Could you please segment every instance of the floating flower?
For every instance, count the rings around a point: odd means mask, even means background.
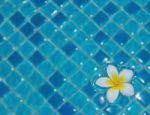
[[[129,83],[128,82],[132,79],[133,75],[133,71],[128,69],[123,69],[119,74],[118,71],[115,66],[111,65],[108,65],[107,70],[108,76],[110,77],[103,77],[99,78],[96,82],[96,86],[97,85],[101,87],[104,87],[109,88],[106,94],[107,98],[110,103],[113,103],[117,98],[119,94],[119,92],[123,94],[122,95],[126,96],[130,96],[134,95],[134,90],[133,86]]]

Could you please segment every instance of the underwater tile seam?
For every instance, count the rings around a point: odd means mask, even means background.
[[[50,1],[44,0],[26,0],[22,1],[14,0],[10,1],[0,0],[0,114],[3,115],[13,114],[18,115],[31,115],[35,114],[42,115],[48,114],[53,115],[126,115],[150,115],[150,99],[148,98],[150,95],[150,53],[149,49],[150,39],[149,23],[150,15],[150,1],[146,0],[142,1],[120,1],[118,0],[114,1],[110,0],[106,1],[92,0],[87,0],[83,1],[77,0],[60,0],[54,0]]]

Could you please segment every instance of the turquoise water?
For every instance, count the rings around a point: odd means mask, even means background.
[[[66,0],[0,0],[0,115],[149,115],[150,113],[150,32],[150,0]],[[98,78],[103,76],[108,77],[106,69],[109,64],[115,65],[118,69],[127,68],[135,72],[130,83],[134,86],[134,95],[129,97],[120,94],[114,103],[109,103],[106,94],[108,88],[102,88],[96,85],[95,83]]]

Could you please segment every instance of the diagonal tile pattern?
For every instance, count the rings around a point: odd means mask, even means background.
[[[43,115],[47,114],[74,115],[84,114],[87,115],[106,114],[110,115],[119,114],[129,115],[142,114],[146,115],[150,114],[150,70],[150,16],[150,4],[149,0],[114,0],[69,0],[27,0],[21,1],[16,0],[6,1],[0,0],[0,115],[13,114],[19,115],[23,114],[28,115],[36,114]],[[94,80],[99,76],[106,75],[104,67],[105,68],[108,63],[112,63],[121,68],[125,66],[133,69],[135,73],[133,82],[136,94],[130,98],[119,96],[119,99],[113,104],[109,104],[106,99],[106,95],[104,90],[96,87],[94,84]]]

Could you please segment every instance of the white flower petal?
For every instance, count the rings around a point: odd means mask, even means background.
[[[106,93],[108,101],[111,103],[113,103],[117,98],[119,94],[119,90],[115,90],[112,88],[111,88],[107,91],[107,95]]]
[[[131,80],[133,76],[133,71],[128,69],[125,69],[121,71],[119,75],[120,77],[124,77],[125,78],[125,82],[127,82]]]
[[[109,79],[110,78],[102,77],[100,78],[96,81],[96,85],[103,87],[109,87],[109,84],[108,86],[107,82]]]
[[[124,95],[126,96],[130,96],[134,95],[134,89],[132,85],[128,83],[124,83],[124,90],[123,88],[120,92]]]
[[[118,74],[117,68],[116,67],[112,65],[108,65],[107,70],[107,72],[110,78],[111,77],[113,76],[111,75]]]

